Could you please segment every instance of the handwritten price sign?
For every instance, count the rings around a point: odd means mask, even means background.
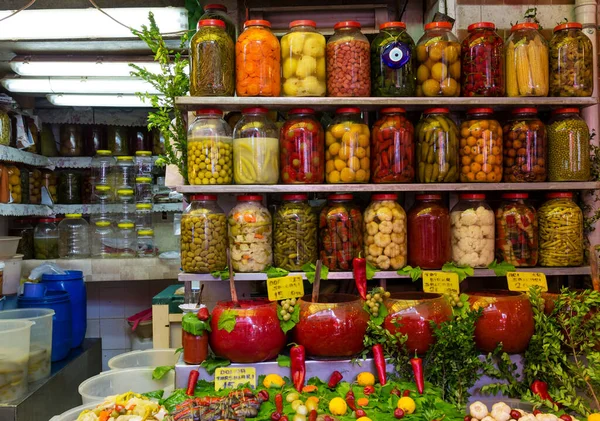
[[[215,386],[215,390],[218,390],[226,388],[234,388],[249,383],[254,388],[256,388],[257,381],[256,374],[256,369],[252,367],[224,367],[222,368],[217,368],[214,375]]]
[[[270,301],[276,301],[301,297],[304,295],[304,289],[302,276],[298,275],[290,276],[267,279],[268,297]]]
[[[449,294],[460,294],[459,279],[458,274],[454,273],[441,272],[437,271],[422,271],[423,285],[423,291],[428,293]]]
[[[508,272],[506,276],[507,276],[509,290],[514,291],[529,291],[530,287],[535,286],[540,287],[544,291],[548,291],[548,287],[546,277],[544,273],[530,272]]]

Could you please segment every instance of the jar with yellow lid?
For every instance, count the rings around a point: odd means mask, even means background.
[[[137,231],[137,257],[141,258],[148,257],[155,257],[156,254],[154,238],[154,229],[142,229]]]
[[[120,222],[117,226],[118,228],[116,234],[116,246],[119,257],[124,258],[132,258],[136,256],[137,252],[137,238],[134,223],[130,222]]]
[[[91,258],[109,258],[116,257],[114,253],[114,247],[116,239],[114,230],[110,221],[106,220],[98,220],[92,225],[91,246]]]

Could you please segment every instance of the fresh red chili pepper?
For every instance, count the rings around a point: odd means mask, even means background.
[[[318,414],[316,410],[312,409],[309,414],[308,421],[317,421]]]
[[[258,399],[263,401],[264,402],[269,400],[269,393],[265,390],[260,390],[258,394],[257,395]]]
[[[200,308],[197,314],[198,319],[202,321],[206,321],[209,319],[210,315],[208,309],[209,308],[203,307],[201,308]]]
[[[291,348],[290,353],[292,381],[296,390],[299,392],[301,392],[304,385],[306,372],[305,359],[305,350],[304,346],[300,345],[296,345]]]
[[[275,412],[273,413],[272,413],[270,418],[271,420],[272,421],[281,421],[282,417],[282,414],[279,412]]]
[[[283,397],[281,393],[277,393],[275,397],[275,401],[276,411],[280,413],[284,412],[283,411]]]
[[[402,396],[405,397],[409,397],[410,395],[410,390],[407,389],[403,391]]]
[[[357,409],[355,412],[355,416],[357,419],[366,416],[366,412],[362,409]]]
[[[510,415],[513,419],[517,420],[522,417],[521,413],[519,411],[515,410],[511,410]],[[464,421],[471,421],[471,417],[469,416],[466,416]],[[468,420],[466,418],[468,417]]]
[[[419,394],[423,394],[424,390],[424,376],[422,359],[415,354],[415,357],[410,360],[417,388]]]
[[[188,382],[186,394],[190,396],[194,395],[195,388],[198,381],[199,375],[199,371],[197,370],[192,370],[189,375],[188,380]]]
[[[391,391],[390,394],[395,395],[399,397],[403,396],[402,395],[402,394],[399,389],[398,390],[395,386]]]
[[[548,387],[546,383],[542,381],[538,380],[536,380],[532,383],[531,387],[531,391],[536,395],[542,399],[547,400],[554,404],[554,402],[548,392]]]
[[[341,380],[342,380],[343,376],[339,371],[334,371],[331,375],[328,382],[328,388],[332,389],[336,387]]]
[[[563,420],[564,421],[572,421],[572,417],[571,416],[567,414],[564,414],[559,417],[559,418]]]
[[[345,400],[348,406],[352,411],[356,411],[357,409],[355,401],[355,396],[352,390],[349,390],[346,395],[345,398]]]
[[[370,386],[365,386],[363,390],[363,393],[367,396],[371,395],[371,394],[375,393],[375,389],[374,386],[372,386],[368,385]]]
[[[359,253],[359,257],[354,257],[352,264],[353,275],[355,280],[356,286],[360,296],[364,300],[366,300],[367,290],[367,282],[366,265],[367,263],[365,258],[361,257]]]
[[[396,419],[400,419],[404,417],[405,413],[404,412],[401,408],[396,408],[394,411],[394,416]]]
[[[374,361],[377,371],[380,383],[383,387],[387,383],[386,376],[386,362],[383,350],[383,346],[381,344],[377,344],[372,347],[372,351],[374,356]]]

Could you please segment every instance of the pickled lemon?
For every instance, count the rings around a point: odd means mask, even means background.
[[[330,183],[339,183],[340,179],[340,173],[337,171],[333,171],[327,175],[327,182]]]
[[[325,42],[323,37],[318,35],[309,35],[304,43],[303,50],[303,54],[314,58],[323,57],[325,53]]]
[[[346,183],[353,182],[355,179],[355,173],[352,169],[348,168],[344,168],[340,173],[340,177],[341,181]]]
[[[455,63],[458,59],[459,55],[459,51],[458,46],[451,44],[446,47],[443,51],[442,56],[447,63],[451,64]]]
[[[451,78],[446,78],[441,84],[442,94],[445,96],[457,96],[459,92],[460,88],[459,84],[455,80]]]
[[[441,45],[437,44],[429,47],[428,51],[429,59],[434,61],[438,61],[441,60],[444,51]]]
[[[441,62],[437,62],[439,63],[434,64],[431,70],[431,77],[439,82],[440,82],[447,78],[448,72],[447,66],[443,63]]]
[[[417,79],[418,83],[422,83],[427,80],[430,76],[430,72],[428,67],[422,64],[418,67],[417,72]]]
[[[288,78],[283,85],[283,89],[284,95],[289,96],[297,96],[298,92],[298,82],[299,82],[297,78]]]
[[[440,90],[440,86],[439,82],[433,79],[427,79],[421,86],[422,92],[424,96],[437,96]]]
[[[296,74],[296,72],[298,65],[298,61],[296,58],[290,57],[291,58],[286,58],[283,63],[282,68],[283,78],[288,79],[292,77]]]
[[[324,57],[322,57],[317,60],[317,78],[321,80],[325,80],[326,76],[326,62]]]
[[[314,74],[316,74],[317,63],[315,58],[308,56],[302,56],[299,61],[297,67],[296,72],[296,76],[300,78],[305,78]]]

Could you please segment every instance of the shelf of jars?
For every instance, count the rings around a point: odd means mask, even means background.
[[[4,145],[0,145],[0,161],[5,162],[20,163],[33,166],[42,167],[47,167],[51,165],[49,158],[41,155],[24,151],[19,149]]]

